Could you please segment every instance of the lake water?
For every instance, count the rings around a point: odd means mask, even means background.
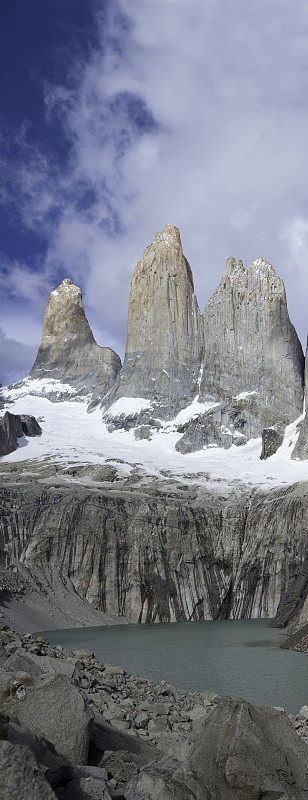
[[[283,639],[278,629],[267,628],[268,620],[229,620],[166,624],[123,625],[108,627],[94,627],[44,632],[51,644],[61,644],[70,649],[91,649],[101,661],[113,664],[119,664],[129,671],[157,683],[166,680],[175,686],[191,691],[211,690],[221,695],[241,696],[257,704],[266,704],[284,707],[288,713],[296,713],[302,705],[308,703],[308,654],[279,649]]]

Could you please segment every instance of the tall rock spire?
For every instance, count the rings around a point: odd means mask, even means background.
[[[157,234],[153,243],[148,246],[133,272],[129,301],[126,350],[120,383],[115,396],[140,396],[158,402],[169,411],[188,402],[197,384],[202,348],[202,318],[195,295],[191,269],[183,253],[179,229],[173,225],[167,224],[161,233]]]
[[[227,261],[225,271],[219,285],[207,304],[204,314],[204,336],[199,401],[215,401],[215,407],[188,423],[185,427],[183,436],[175,446],[182,452],[190,452],[212,444],[227,447],[244,444],[248,439],[260,437],[263,429],[273,426],[278,422],[286,424],[296,419],[302,411],[304,358],[300,342],[288,314],[285,290],[283,282],[269,262],[259,257],[246,270],[242,262],[231,257]]]
[[[50,294],[44,319],[42,339],[35,362],[30,373],[30,378],[43,379],[52,378],[71,386],[81,395],[91,394],[96,397],[105,393],[115,379],[121,367],[120,357],[110,348],[97,345],[85,314],[81,290],[67,277],[56,290]]]
[[[201,396],[212,394],[223,400],[244,392],[254,392],[259,409],[260,420],[267,426],[278,420],[289,423],[301,413],[303,393],[303,370],[304,360],[301,345],[295,330],[289,319],[284,283],[270,263],[263,258],[258,258],[245,270],[241,261],[229,258],[221,282],[206,306],[204,317],[204,349],[203,378],[201,386]]]

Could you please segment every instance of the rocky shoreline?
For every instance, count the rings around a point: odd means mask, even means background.
[[[3,780],[0,798],[17,797],[21,800],[59,797],[63,800],[103,800],[111,797],[126,800],[152,800],[178,798],[182,800],[201,800],[208,797],[223,800],[253,800],[257,797],[283,797],[287,800],[303,800],[307,798],[308,756],[308,706],[303,706],[297,715],[288,715],[282,710],[266,707],[257,707],[241,699],[222,698],[212,692],[191,693],[178,689],[164,681],[158,686],[117,666],[100,663],[93,653],[85,650],[73,651],[49,644],[47,638],[20,635],[4,625],[0,631],[0,727],[1,731],[0,762]],[[252,774],[247,773],[247,763],[253,757],[255,764]],[[19,795],[12,794],[12,786],[18,786]],[[231,764],[236,765],[230,778]],[[285,762],[281,772],[281,759]]]

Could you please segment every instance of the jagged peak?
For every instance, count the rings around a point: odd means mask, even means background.
[[[81,289],[69,278],[65,278],[57,288],[51,292],[50,297],[56,300],[64,296],[71,295],[72,297],[77,295],[82,296]]]
[[[250,270],[256,272],[254,273],[262,272],[263,274],[268,273],[266,274],[271,273],[272,275],[276,275],[275,269],[269,261],[263,257],[259,257],[254,260],[251,263],[248,268]]]
[[[137,266],[134,272],[132,280],[133,285],[139,279],[140,269],[145,272],[155,264],[155,270],[158,260],[167,263],[174,263],[175,259],[178,265],[186,268],[187,276],[191,285],[192,291],[194,291],[194,282],[191,268],[183,253],[181,238],[179,228],[168,222],[161,232],[156,233],[154,241],[148,245],[143,254],[143,258],[138,261]]]
[[[161,232],[156,233],[155,242],[160,242],[170,244],[177,244],[181,246],[181,240],[179,228],[171,223],[167,223],[164,227]]]
[[[232,256],[231,256],[227,258],[226,265],[224,273],[223,278],[229,277],[234,274],[239,272],[244,273],[245,269],[243,265],[242,259],[237,260]]]

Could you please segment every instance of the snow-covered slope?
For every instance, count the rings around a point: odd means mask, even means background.
[[[274,456],[265,461],[260,461],[261,439],[253,439],[240,448],[234,445],[227,450],[215,446],[185,455],[175,450],[175,446],[181,435],[177,430],[177,424],[189,418],[200,411],[197,399],[171,421],[162,424],[158,430],[154,429],[150,439],[136,439],[133,428],[127,431],[121,429],[110,432],[98,407],[90,414],[87,410],[87,403],[73,400],[55,403],[46,398],[20,392],[4,390],[5,406],[1,413],[8,409],[13,413],[33,414],[38,420],[42,429],[42,436],[29,440],[23,437],[17,450],[2,459],[9,463],[32,459],[57,461],[64,463],[103,463],[107,460],[123,460],[121,471],[126,472],[137,465],[150,475],[175,475],[179,480],[203,483],[216,483],[233,486],[239,482],[246,485],[260,485],[269,487],[277,485],[291,484],[308,478],[308,461],[291,460],[291,455],[298,436],[296,428],[300,418],[287,427],[283,444]],[[148,403],[141,398],[130,399],[127,408],[123,397],[120,408],[114,408],[112,413],[131,414]]]

